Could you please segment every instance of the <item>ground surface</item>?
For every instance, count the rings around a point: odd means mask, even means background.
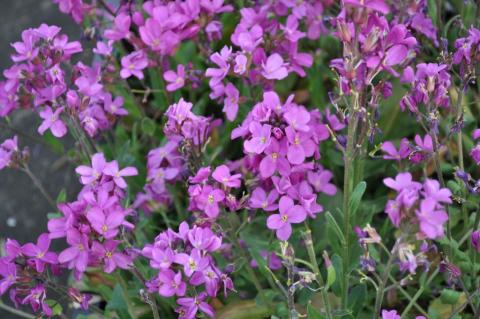
[[[22,242],[35,240],[39,234],[46,231],[47,213],[51,210],[47,202],[34,186],[29,178],[23,173],[7,169],[0,172],[0,239],[13,237]],[[59,12],[57,6],[50,0],[1,0],[2,8],[0,12],[0,69],[2,70],[11,65],[9,55],[13,52],[10,43],[17,41],[21,36],[21,31],[29,27],[37,27],[42,23],[58,25],[73,39],[79,39],[81,32],[68,16]],[[59,156],[34,139],[39,137],[36,131],[40,120],[29,112],[17,112],[12,118],[12,126],[34,138],[19,134],[20,146],[28,146],[30,150],[30,161],[31,169],[40,179],[51,196],[55,198],[62,188],[66,187],[69,199],[73,198],[78,187],[78,182],[72,167],[57,161]],[[4,128],[0,128],[0,142],[14,133]],[[0,311],[0,319],[19,318]]]

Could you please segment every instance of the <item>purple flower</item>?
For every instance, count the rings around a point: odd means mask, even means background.
[[[386,153],[383,157],[384,159],[389,160],[395,160],[399,161],[408,157],[410,153],[410,148],[408,140],[409,139],[403,138],[400,143],[400,147],[399,148],[397,152],[397,150],[392,142],[388,141],[384,142],[381,147],[382,151]]]
[[[218,85],[225,78],[228,73],[230,69],[230,65],[228,61],[231,55],[232,49],[226,46],[224,46],[220,52],[221,53],[215,52],[209,59],[219,67],[217,68],[207,68],[205,75],[211,78],[209,82],[210,87],[214,87]]]
[[[88,238],[86,235],[82,234],[75,229],[70,229],[67,233],[67,243],[72,246],[64,250],[59,254],[58,259],[58,263],[68,263],[68,268],[70,269],[74,268],[81,273],[85,271],[87,267],[89,258],[89,249]]]
[[[181,88],[185,85],[185,79],[186,77],[185,72],[185,68],[182,64],[178,64],[180,65],[177,65],[177,71],[175,72],[171,70],[166,71],[163,75],[165,81],[169,82],[166,87],[167,91],[171,92],[177,90]]]
[[[40,117],[44,120],[38,129],[38,131],[42,136],[46,130],[50,129],[52,133],[55,137],[63,137],[67,133],[67,129],[64,123],[60,120],[60,115],[64,109],[63,107],[57,109],[53,112],[51,108],[48,105],[44,110],[39,113]]]
[[[295,107],[288,110],[290,111],[285,112],[283,116],[286,121],[293,129],[297,131],[307,132],[311,129],[310,128],[308,124],[310,121],[310,114],[305,108],[301,107]]]
[[[260,208],[266,211],[274,211],[278,209],[278,205],[276,202],[279,196],[278,192],[274,189],[267,195],[264,189],[258,186],[252,193],[250,197],[249,204],[250,208]]]
[[[82,176],[80,178],[82,184],[87,185],[99,180],[102,175],[107,163],[103,154],[104,153],[97,153],[92,156],[91,162],[92,167],[82,165],[76,168],[76,173]]]
[[[286,139],[282,139],[279,143],[276,139],[271,139],[270,145],[264,150],[266,155],[261,161],[259,167],[260,174],[263,179],[270,177],[277,171],[282,175],[285,176],[289,175],[291,171],[290,165],[286,158],[287,150]]]
[[[89,210],[87,214],[87,218],[91,225],[95,230],[98,234],[102,235],[105,239],[110,239],[116,236],[119,230],[118,228],[124,221],[124,215],[121,211],[113,210],[107,214],[98,207],[94,207]]]
[[[104,109],[109,113],[114,115],[123,116],[128,115],[128,111],[123,108],[123,106],[124,102],[123,97],[119,96],[112,100],[112,96],[110,93],[106,93],[103,97]]]
[[[444,233],[444,229],[443,225],[448,219],[448,215],[442,210],[437,210],[437,204],[436,199],[428,198],[421,201],[420,205],[420,209],[416,211],[416,214],[420,224],[420,229],[427,238],[434,239],[443,237]]]
[[[287,153],[287,158],[290,163],[296,165],[302,164],[305,160],[305,158],[313,155],[315,151],[316,147],[314,142],[305,133],[293,131],[292,127],[288,126],[285,130],[287,138],[289,143]]]
[[[124,79],[128,78],[133,75],[140,79],[144,79],[143,71],[148,65],[148,59],[146,55],[143,51],[135,51],[128,55],[123,57],[121,60],[122,69],[119,75]]]
[[[0,281],[0,296],[4,294],[10,287],[16,283],[17,277],[17,268],[15,264],[15,263],[8,262],[4,259],[0,259],[0,276],[4,277]]]
[[[337,190],[336,186],[329,181],[333,178],[333,173],[327,170],[320,170],[316,172],[312,171],[307,172],[307,176],[308,182],[314,187],[316,192],[322,192],[330,196],[335,195]]]
[[[208,258],[202,256],[199,249],[194,248],[189,255],[185,253],[180,253],[175,256],[175,263],[183,265],[185,275],[189,277],[195,272],[204,270],[209,264]]]
[[[386,310],[382,310],[382,319],[398,319],[402,318],[398,314],[396,310],[389,310],[391,311]]]
[[[33,29],[27,29],[22,32],[22,42],[17,42],[10,45],[15,49],[17,54],[12,55],[12,60],[15,62],[30,61],[34,59],[38,55],[39,49],[36,45],[38,38],[35,33]]]
[[[260,154],[264,151],[266,147],[268,147],[271,141],[271,126],[267,124],[262,125],[262,124],[255,122],[251,122],[249,126],[249,130],[252,135],[251,139],[244,142],[244,147],[247,152],[252,153]]]
[[[380,13],[385,14],[389,14],[390,10],[388,6],[385,2],[384,0],[343,0],[344,5],[351,5],[355,7],[357,7],[369,9],[380,12]]]
[[[223,201],[225,199],[225,195],[223,191],[219,189],[215,189],[208,185],[202,188],[202,192],[198,198],[198,205],[200,209],[204,210],[208,217],[212,218],[216,218],[219,213],[219,208],[218,203]]]
[[[127,187],[127,185],[123,177],[128,176],[133,176],[138,175],[138,170],[134,167],[127,167],[119,171],[118,162],[114,160],[106,165],[103,170],[103,174],[113,177],[114,182],[117,186],[123,189]]]
[[[175,295],[180,297],[185,295],[186,289],[186,283],[182,281],[182,273],[180,272],[176,273],[169,269],[166,269],[159,272],[158,276],[159,284],[160,282],[159,293],[160,295],[166,297],[171,297]]]
[[[114,22],[114,28],[105,30],[104,35],[105,38],[109,40],[113,40],[117,41],[126,38],[128,38],[130,30],[131,21],[131,17],[125,13],[122,12],[115,17]]]
[[[246,71],[248,60],[246,56],[242,54],[240,54],[235,57],[234,73],[241,75],[245,73]]]
[[[240,187],[241,183],[241,174],[230,175],[230,171],[228,167],[226,165],[222,165],[218,167],[217,167],[213,173],[212,176],[216,181],[220,183],[224,186],[227,187],[236,188]]]
[[[444,203],[451,204],[452,202],[451,198],[452,194],[450,190],[447,188],[440,188],[440,183],[436,180],[428,179],[424,182],[423,187],[423,194],[426,198],[430,198],[434,199],[437,203]]]
[[[472,232],[471,237],[471,244],[476,251],[479,252],[480,252],[480,231],[476,230]]]
[[[233,84],[229,82],[225,87],[225,95],[223,112],[225,112],[226,116],[229,121],[234,121],[236,117],[238,112],[239,102],[239,92]]]
[[[265,63],[262,63],[262,74],[266,79],[273,80],[282,80],[288,76],[288,72],[283,59],[279,54],[275,53],[268,57]]]
[[[37,272],[43,272],[46,264],[57,264],[57,254],[48,251],[50,246],[51,238],[50,240],[49,234],[45,233],[39,236],[37,240],[37,244],[29,243],[25,244],[21,249],[23,254],[30,257],[34,260],[36,267]]]
[[[295,223],[299,223],[303,222],[306,218],[307,214],[305,210],[302,206],[298,205],[294,205],[293,201],[290,197],[286,196],[282,196],[279,203],[279,214],[275,214],[268,217],[267,222],[267,226],[269,229],[276,230],[276,234],[278,239],[283,240],[288,240],[292,232],[292,228],[291,224]]]
[[[103,260],[104,264],[104,271],[107,273],[112,273],[116,268],[127,269],[131,266],[132,262],[130,257],[122,253],[115,251],[120,242],[115,240],[107,240],[102,243],[95,241],[92,246],[92,253],[96,255],[99,259]]]
[[[205,293],[201,293],[194,297],[178,298],[177,302],[181,307],[175,311],[179,312],[179,319],[192,319],[196,318],[196,314],[199,310],[212,319],[214,316],[214,309],[209,304],[205,302],[206,295]]]

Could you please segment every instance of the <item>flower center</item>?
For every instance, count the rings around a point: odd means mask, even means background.
[[[287,222],[288,218],[288,216],[287,215],[283,215],[282,214],[281,219],[283,222]]]
[[[113,256],[112,252],[108,251],[105,253],[105,257],[109,259],[112,258],[112,254]]]
[[[78,244],[77,247],[78,250],[83,251],[84,249],[84,245],[82,244]]]
[[[108,226],[107,225],[103,225],[101,229],[103,233],[107,232],[108,228]]]
[[[260,139],[261,143],[265,143],[266,141],[266,137],[261,137]]]
[[[196,268],[196,262],[194,260],[190,259],[189,264],[190,269],[195,270]]]
[[[295,137],[294,142],[295,145],[299,145],[300,143],[300,142],[298,137]]]
[[[208,197],[208,201],[211,205],[212,204],[214,203],[214,199],[213,195],[209,195]]]
[[[46,252],[39,252],[36,256],[36,258],[40,259],[44,257],[45,253]]]
[[[274,152],[276,153],[272,153],[272,155],[271,153],[272,159],[276,160],[278,157],[278,153]]]

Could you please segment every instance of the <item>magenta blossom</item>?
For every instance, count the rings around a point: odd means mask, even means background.
[[[409,144],[408,139],[404,138],[400,141],[400,145],[398,151],[395,147],[393,143],[389,141],[385,141],[382,145],[381,148],[384,153],[383,158],[387,160],[394,160],[399,161],[408,157],[410,153],[410,148]]]
[[[120,211],[113,210],[106,215],[101,209],[97,207],[93,207],[93,208],[89,210],[87,214],[87,218],[91,225],[95,230],[99,234],[103,236],[107,239],[110,239],[116,236],[119,230],[119,226],[124,222],[124,214]]]
[[[278,204],[276,204],[277,200],[279,196],[278,192],[274,189],[267,195],[264,189],[258,186],[252,193],[250,197],[249,204],[250,208],[260,208],[266,211],[274,211],[278,209]]]
[[[128,55],[123,57],[121,60],[122,69],[119,75],[124,79],[128,78],[133,75],[140,79],[144,79],[143,71],[148,65],[148,60],[146,54],[142,51],[135,51]]]
[[[92,156],[91,162],[92,167],[82,165],[76,168],[77,174],[81,175],[80,179],[82,184],[87,185],[99,180],[102,175],[107,163],[103,154],[101,153],[97,153]]]
[[[43,272],[46,264],[57,264],[57,254],[48,251],[50,246],[51,238],[50,240],[49,234],[45,233],[39,236],[36,245],[32,243],[25,244],[22,248],[22,253],[27,256],[31,257],[34,261],[36,266],[36,270],[39,272]]]
[[[437,204],[436,200],[431,198],[427,198],[421,202],[419,211],[418,209],[416,213],[419,220],[420,225],[420,229],[427,238],[434,239],[443,237],[444,233],[444,223],[448,220],[448,216],[445,211],[436,209]]]
[[[67,263],[69,269],[75,268],[78,271],[82,273],[86,270],[88,264],[89,254],[89,247],[88,238],[86,235],[82,234],[75,229],[72,229],[67,232],[67,243],[71,245],[71,246],[60,253],[58,257],[58,263]]]
[[[103,171],[105,175],[111,176],[117,186],[123,189],[127,187],[127,185],[123,177],[128,176],[133,176],[138,175],[138,170],[134,167],[127,167],[119,171],[118,162],[115,160],[106,165]]]
[[[290,197],[286,196],[282,196],[279,203],[279,214],[275,214],[268,217],[267,222],[267,226],[269,229],[276,230],[276,234],[278,239],[283,240],[288,240],[292,232],[292,228],[291,224],[295,223],[299,223],[303,222],[307,218],[307,214],[305,210],[302,206],[298,205],[294,205],[293,201]]]
[[[43,135],[46,130],[50,129],[52,133],[55,137],[63,137],[67,133],[67,129],[65,125],[60,118],[60,115],[64,109],[63,107],[59,108],[54,111],[48,106],[44,110],[39,113],[40,117],[44,120],[38,129],[38,132]]]
[[[236,117],[238,112],[239,102],[239,96],[240,98],[239,92],[235,86],[231,83],[229,81],[225,87],[225,95],[223,112],[225,112],[226,116],[229,121],[234,121]]]
[[[171,297],[175,295],[180,297],[185,295],[186,291],[186,283],[182,281],[182,273],[180,272],[176,273],[169,269],[161,270],[158,275],[158,279],[160,283],[159,294],[165,297]]]
[[[265,63],[262,64],[262,70],[263,68],[262,74],[266,79],[273,80],[282,80],[288,76],[288,72],[283,59],[279,54],[275,53],[268,57]]]
[[[364,8],[369,9],[380,12],[380,13],[387,14],[390,12],[389,6],[386,4],[384,0],[343,0],[344,4],[346,5],[350,5],[356,7]]]
[[[252,138],[244,142],[244,147],[246,151],[252,153],[261,154],[265,149],[265,148],[269,146],[271,139],[271,126],[267,124],[262,125],[256,122],[250,122],[249,129],[252,134]]]
[[[178,64],[176,72],[171,70],[166,71],[163,75],[164,78],[168,83],[166,87],[167,91],[171,91],[169,92],[175,91],[181,88],[185,85],[186,74],[185,73],[185,68],[182,64]]]
[[[132,262],[130,257],[122,253],[116,251],[119,241],[113,240],[108,240],[102,243],[100,243],[95,241],[92,246],[92,251],[99,259],[103,260],[104,264],[104,271],[107,273],[112,273],[116,268],[127,269],[131,266]]]
[[[241,174],[230,175],[230,171],[228,167],[226,165],[222,165],[218,167],[217,167],[213,173],[212,176],[216,181],[220,183],[224,186],[227,187],[236,188],[240,187],[241,183]]]

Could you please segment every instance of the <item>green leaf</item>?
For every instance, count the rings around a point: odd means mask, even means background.
[[[349,208],[350,216],[354,216],[359,206],[366,189],[366,182],[362,181],[362,182],[358,183],[353,192],[350,198],[349,203]]]
[[[66,190],[67,189],[63,188],[58,195],[56,201],[57,204],[61,203],[66,202],[67,198]]]
[[[307,315],[308,319],[325,319],[325,317],[318,312],[311,304],[308,304],[307,309]]]
[[[155,133],[156,126],[155,122],[151,119],[147,117],[146,117],[142,119],[141,124],[141,128],[144,133],[149,136],[153,136]]]
[[[326,220],[327,220],[327,224],[330,226],[337,236],[339,240],[343,243],[345,242],[345,238],[341,229],[335,219],[329,211],[328,210],[325,214]]]
[[[462,292],[457,291],[449,289],[444,289],[441,294],[440,297],[440,299],[443,303],[453,305],[457,304],[457,303],[460,298],[462,294]]]
[[[325,289],[327,289],[335,282],[336,278],[336,272],[334,267],[333,264],[330,264],[327,268],[327,280]]]

